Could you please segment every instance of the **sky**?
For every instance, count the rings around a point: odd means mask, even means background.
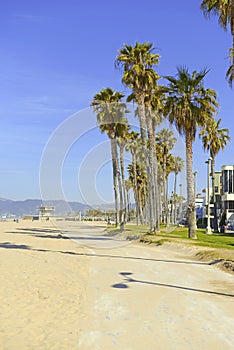
[[[94,116],[89,106],[94,94],[107,86],[126,94],[130,92],[121,84],[121,72],[115,68],[114,62],[119,49],[125,44],[133,45],[137,42],[152,42],[155,48],[155,52],[160,54],[160,62],[156,70],[160,76],[175,75],[177,66],[186,65],[190,71],[206,68],[210,69],[205,81],[205,86],[216,90],[220,107],[217,118],[221,118],[223,127],[229,128],[231,137],[234,138],[233,114],[234,106],[234,90],[230,89],[224,75],[229,65],[228,51],[231,46],[231,35],[220,27],[216,18],[205,19],[200,10],[200,0],[189,1],[185,0],[163,2],[156,0],[122,0],[111,2],[106,0],[94,1],[65,0],[15,1],[1,2],[0,23],[0,117],[1,122],[0,135],[0,197],[15,200],[45,196],[59,199],[63,196],[69,200],[86,202],[109,201],[113,200],[109,144],[106,137],[97,130]],[[198,138],[194,145],[194,168],[197,172],[197,192],[206,187],[206,161],[209,156],[203,151],[201,142]],[[218,155],[216,161],[216,170],[220,170],[222,165],[234,164],[233,139],[222,153]],[[56,170],[52,167],[55,158],[57,161]],[[54,183],[59,183],[60,189],[55,188]]]

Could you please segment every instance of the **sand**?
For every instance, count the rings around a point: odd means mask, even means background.
[[[0,350],[53,349],[77,349],[79,320],[82,316],[80,305],[84,302],[85,290],[84,280],[87,276],[87,259],[83,260],[73,253],[82,253],[83,249],[71,240],[63,239],[52,222],[23,221],[17,222],[0,222],[0,298],[1,302],[0,317]]]
[[[208,350],[233,349],[234,340],[233,323],[233,301],[234,295],[233,276],[208,263],[195,260],[188,252],[173,248],[146,246],[127,241],[123,244],[114,237],[107,237],[103,231],[102,223],[90,223],[68,222],[57,223],[50,221],[41,222],[22,221],[18,222],[0,222],[0,276],[1,280],[0,299],[1,303],[0,314],[0,350],[7,350],[78,350],[109,350],[113,349],[136,350],[177,350],[199,349]],[[57,229],[62,226],[62,233]]]

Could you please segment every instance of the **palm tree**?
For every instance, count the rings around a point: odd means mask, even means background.
[[[156,147],[156,127],[162,122],[163,114],[162,112],[163,108],[163,103],[165,96],[163,89],[159,86],[154,86],[148,93],[145,99],[145,108],[148,137],[149,161],[150,177],[151,175],[149,186],[149,193],[152,197],[151,200],[152,204],[151,213],[153,220],[155,224],[154,229],[155,233],[160,231],[160,194],[158,178],[158,165],[156,153],[155,151]]]
[[[231,52],[233,52],[234,48],[234,1],[232,0],[203,0],[201,4],[201,8],[205,16],[209,17],[210,13],[218,16],[219,23],[226,31],[230,26],[230,29],[232,37],[232,45]],[[234,78],[234,55],[232,54],[230,55],[231,61],[231,65],[226,74],[226,76],[230,85],[231,86],[232,86],[232,82]]]
[[[163,181],[163,203],[164,207],[165,219],[164,221],[167,223],[168,214],[167,193],[166,189],[167,187],[167,177],[166,172],[167,158],[169,151],[173,148],[176,141],[177,141],[175,137],[174,136],[174,132],[171,130],[164,128],[163,129],[159,131],[156,135],[156,141],[162,154],[162,161]]]
[[[139,133],[132,131],[132,132],[128,134],[126,147],[126,151],[130,151],[132,156],[132,181],[134,193],[134,197],[136,206],[136,221],[137,225],[140,218],[140,223],[143,224],[143,215],[141,210],[140,209],[138,194],[137,187],[137,157],[139,154],[140,149],[138,148],[142,148],[141,145],[139,137]]]
[[[138,162],[136,164],[136,187],[135,189],[137,193],[138,203],[138,209],[140,218],[143,218],[143,210],[147,204],[145,200],[148,190],[147,176],[144,163]],[[131,181],[132,185],[133,187],[134,185],[135,180],[134,179],[134,175],[133,164],[130,163],[128,166],[129,180]],[[142,223],[140,224],[144,224],[144,220],[140,222]]]
[[[127,194],[125,184],[125,176],[124,157],[124,152],[127,142],[128,132],[130,128],[130,126],[126,125],[124,129],[119,136],[117,140],[117,143],[119,147],[120,162],[121,178],[123,190],[123,202],[124,206],[123,213],[123,221],[126,222],[127,203]]]
[[[166,156],[166,161],[165,161],[165,157],[163,155],[163,149],[159,143],[156,143],[156,153],[158,164],[158,175],[157,179],[159,187],[159,195],[160,199],[162,194],[162,204],[164,205],[161,205],[161,198],[160,201],[160,206],[161,210],[160,214],[162,219],[161,221],[164,223],[168,223],[168,217],[169,219],[168,210],[168,180],[169,176],[174,170],[174,161],[175,157],[171,153],[167,153]]]
[[[127,221],[131,221],[130,202],[130,193],[129,193],[130,191],[133,187],[133,185],[129,179],[126,179],[125,182],[126,195],[127,203],[127,212],[128,214]],[[135,175],[133,177],[135,180]]]
[[[188,237],[191,238],[196,239],[196,216],[195,199],[193,175],[193,152],[192,148],[198,126],[202,127],[212,118],[211,115],[215,113],[218,105],[216,101],[216,94],[214,90],[209,89],[205,89],[203,81],[208,71],[204,69],[200,72],[194,71],[191,75],[186,67],[178,67],[177,77],[168,76],[165,78],[169,81],[168,90],[168,97],[165,106],[164,114],[168,116],[169,121],[175,125],[179,133],[185,136],[186,154],[186,178],[187,182],[188,220]]]
[[[148,138],[147,143],[147,155],[145,156],[147,163],[147,174],[150,178],[149,182],[149,187],[148,196],[149,194],[148,202],[152,204],[149,206],[150,215],[149,215],[153,223],[156,223],[151,230],[155,232],[160,230],[160,224],[159,220],[160,216],[158,199],[159,197],[159,192],[157,180],[157,158],[155,153],[156,141],[155,133],[156,131],[156,126],[160,124],[162,121],[163,116],[162,111],[162,105],[163,93],[161,87],[155,86],[149,91],[147,91],[145,99],[145,113],[147,133]],[[136,102],[136,96],[134,92],[128,96],[127,101],[129,102],[133,101]],[[136,108],[135,115],[139,117],[139,108]],[[148,210],[145,211],[148,212]]]
[[[114,90],[110,88],[102,89],[102,90],[94,96],[91,105],[96,113],[99,127],[102,132],[106,132],[110,140],[111,146],[112,163],[113,175],[113,181],[115,202],[116,218],[116,227],[119,223],[119,220],[122,225],[123,221],[123,198],[122,183],[120,173],[119,163],[118,158],[117,141],[117,137],[121,136],[129,128],[127,122],[126,118],[123,117],[126,112],[126,104],[122,102],[123,94],[119,92],[115,92]],[[118,192],[119,187],[120,205],[120,216],[118,216],[119,209]]]
[[[169,175],[173,172],[174,168],[175,158],[173,154],[172,153],[168,153],[166,159],[166,223],[167,225],[171,223],[172,223],[173,207],[171,204],[171,208],[170,212],[169,212],[168,189],[168,181]]]
[[[145,108],[145,100],[149,91],[156,86],[157,81],[159,78],[158,74],[154,71],[153,67],[159,63],[159,55],[152,52],[154,51],[152,43],[148,43],[146,42],[142,44],[136,42],[135,46],[126,45],[120,50],[116,60],[116,65],[122,67],[123,73],[122,82],[133,91],[138,108],[137,109],[139,118],[142,143],[142,147],[145,155],[147,166],[147,176],[149,185],[152,181],[153,170],[150,166],[148,158],[147,139],[146,132],[147,128]],[[152,200],[151,191],[149,191],[150,195],[149,196],[150,220],[150,230],[154,231],[154,226],[152,214],[152,209],[153,205]]]
[[[220,128],[221,118],[217,121],[213,119],[208,123],[202,130],[199,135],[202,139],[204,149],[210,151],[211,161],[211,166],[212,188],[212,201],[214,205],[214,232],[218,232],[217,207],[215,197],[215,158],[221,149],[223,151],[228,141],[230,140],[229,131],[227,128]]]
[[[177,177],[180,172],[181,172],[184,167],[184,161],[181,157],[177,156],[175,157],[174,158],[174,162],[172,170],[173,171],[175,175],[174,180],[174,189],[173,193],[174,195],[174,204],[173,202],[174,210],[173,219],[173,223],[176,224],[176,213],[177,197]]]

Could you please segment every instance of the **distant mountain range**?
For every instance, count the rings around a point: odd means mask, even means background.
[[[21,201],[15,201],[7,199],[0,198],[0,216],[7,215],[7,216],[11,215],[22,216],[39,214],[38,209],[42,204],[55,207],[54,215],[65,215],[69,212],[77,212],[81,211],[84,215],[87,210],[91,209],[91,206],[78,202],[68,202],[61,200],[56,200],[44,201],[37,199],[28,199]]]

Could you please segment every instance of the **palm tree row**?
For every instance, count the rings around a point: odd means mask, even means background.
[[[155,153],[155,149],[153,146],[153,136],[152,115],[146,109],[146,100],[150,106],[151,104],[153,90],[157,88],[157,83],[159,76],[153,68],[158,64],[160,55],[153,53],[153,45],[149,43],[145,43],[141,44],[137,42],[135,46],[126,45],[121,49],[120,49],[116,59],[116,66],[121,68],[123,73],[122,80],[123,84],[129,88],[132,92],[128,100],[134,99],[137,105],[137,114],[139,118],[140,130],[143,151],[145,156],[148,184],[148,199],[149,215],[150,231],[159,231],[159,210],[156,199],[158,195],[157,180],[156,182],[157,172],[157,163]],[[147,147],[147,135],[148,133],[149,147]]]
[[[99,127],[102,132],[106,132],[110,140],[111,146],[113,177],[114,195],[115,199],[116,227],[120,223],[122,227],[124,220],[124,204],[123,200],[127,201],[126,200],[124,182],[124,170],[122,166],[122,156],[121,159],[121,166],[120,168],[118,153],[117,140],[121,138],[129,129],[129,128],[125,114],[127,113],[126,104],[122,102],[124,95],[119,92],[115,92],[112,88],[106,88],[108,89],[103,89],[95,95],[91,104],[93,108],[97,115],[97,119]],[[120,211],[119,208],[119,202],[120,204]]]
[[[146,200],[150,186],[148,183],[145,157],[139,137],[139,134],[135,132],[130,132],[128,140],[126,144],[126,150],[131,152],[132,156],[132,162],[128,166],[129,178],[131,186],[134,192],[134,197],[136,205],[137,220],[142,224],[150,220],[146,220],[149,216],[148,204]],[[160,209],[160,218],[163,223],[169,223],[168,216],[168,178],[171,173],[175,173],[175,178],[183,168],[183,161],[181,157],[177,157],[167,151],[166,158],[162,155],[165,151],[165,146],[162,144],[165,142],[164,135],[170,135],[172,140],[175,140],[173,132],[167,129],[163,129],[156,134],[156,145],[155,152],[158,164],[157,178],[157,182],[159,190],[159,199],[163,193],[163,206],[159,205]],[[169,221],[176,222],[177,217],[174,212],[174,219]],[[174,192],[176,195],[176,182],[175,180],[174,188]],[[176,201],[175,203],[174,209],[176,213]]]
[[[176,140],[172,132],[168,130],[162,130],[157,133],[157,127],[164,117],[168,119],[185,139],[186,157],[186,170],[188,214],[188,236],[196,239],[196,215],[193,173],[193,144],[197,131],[200,127],[202,140],[211,146],[211,140],[203,139],[208,126],[213,124],[218,105],[215,91],[204,87],[204,79],[209,71],[204,69],[199,72],[194,71],[190,74],[186,67],[178,67],[176,77],[168,76],[164,77],[168,83],[166,86],[159,86],[157,82],[160,78],[155,69],[159,61],[159,55],[154,52],[153,45],[149,43],[141,44],[137,42],[135,46],[125,45],[120,49],[115,62],[122,72],[122,83],[131,90],[126,102],[133,101],[137,104],[136,115],[139,120],[140,134],[130,130],[126,116],[128,107],[123,101],[124,95],[109,88],[103,89],[95,95],[91,104],[97,115],[98,124],[102,132],[106,132],[111,142],[112,161],[116,216],[116,224],[123,224],[126,220],[127,195],[125,185],[123,153],[125,149],[131,152],[132,162],[128,167],[130,184],[132,184],[136,208],[136,215],[141,224],[148,220],[151,231],[160,231],[160,220],[164,212],[164,222],[168,222],[167,189],[168,169],[171,168],[175,175],[173,210],[174,223],[176,221],[176,178],[183,165],[183,159],[174,157],[169,154]],[[222,149],[228,140],[227,136],[223,141],[217,133]],[[163,193],[163,201],[161,206],[161,193]]]
[[[167,163],[170,158],[168,160],[168,154],[169,152],[173,147],[176,141],[176,138],[172,135],[174,135],[173,131],[164,128],[159,132],[158,132],[156,137],[156,141],[158,144],[158,154],[163,156],[162,157],[162,162],[161,160],[163,179],[163,201],[164,215],[163,222],[167,224],[168,222],[168,194],[167,187],[168,177],[166,171],[168,167],[167,168]]]

